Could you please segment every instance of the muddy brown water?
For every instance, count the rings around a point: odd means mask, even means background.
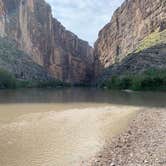
[[[89,158],[102,149],[102,148],[106,142],[111,140],[112,137],[118,134],[126,128],[128,124],[142,107],[165,107],[166,103],[166,93],[158,92],[142,92],[120,91],[110,91],[86,88],[73,88],[69,89],[60,89],[56,90],[48,89],[33,89],[11,90],[1,90],[0,93],[0,166],[66,166],[70,165],[75,166],[79,165],[81,161]]]

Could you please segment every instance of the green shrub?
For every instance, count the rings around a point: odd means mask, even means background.
[[[118,77],[114,76],[109,80],[107,80],[102,83],[101,87],[107,88],[110,89],[118,89],[119,87],[119,82]]]
[[[64,83],[61,81],[54,79],[46,81],[42,81],[28,80],[18,80],[11,74],[7,71],[3,70],[5,69],[0,69],[0,89],[5,89],[22,88],[53,88],[69,86],[69,84],[65,83]]]
[[[20,88],[54,88],[65,87],[70,86],[70,85],[59,80],[53,79],[52,80],[42,81],[24,81],[22,80],[17,82],[17,87]]]
[[[120,77],[114,76],[110,79],[103,82],[102,87],[104,87],[110,89],[123,89],[140,90],[166,90],[166,70],[162,70],[150,69],[141,74],[129,75],[125,75]]]
[[[36,87],[41,88],[54,88],[66,86],[68,84],[63,83],[62,81],[56,80],[52,79],[54,80],[42,81],[36,82]]]
[[[132,84],[130,89],[135,90],[141,90],[142,88],[142,81],[144,78],[140,76],[133,76],[132,80]]]
[[[17,84],[17,82],[14,76],[8,72],[2,69],[0,69],[0,89],[11,88],[16,88]]]
[[[34,83],[32,81],[22,80],[17,80],[17,88],[31,88],[35,87]]]
[[[120,81],[119,85],[120,89],[127,89],[131,87],[132,85],[132,81],[133,81],[131,77],[129,76],[127,76],[123,78],[118,79],[120,80]]]

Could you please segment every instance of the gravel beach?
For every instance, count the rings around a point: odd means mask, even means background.
[[[82,165],[89,166],[166,166],[166,108],[145,108],[140,111],[134,120],[132,121],[127,130],[117,137],[113,139],[108,144],[103,147],[103,151],[99,153],[93,158],[92,158],[87,162],[82,162]]]

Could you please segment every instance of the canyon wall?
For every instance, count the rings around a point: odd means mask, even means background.
[[[95,71],[97,75],[103,68],[107,68],[114,64],[119,62],[130,53],[136,50],[139,45],[142,41],[145,38],[156,31],[162,32],[166,27],[166,0],[126,0],[115,12],[111,20],[99,33],[98,39],[95,44]],[[153,37],[154,35],[149,38],[153,40]]]
[[[88,81],[92,75],[93,71],[92,65],[93,63],[93,49],[89,46],[87,42],[80,39],[74,34],[71,32],[66,30],[64,26],[54,18],[53,18],[50,6],[43,0],[0,0],[0,37],[6,37],[13,40],[17,43],[18,48],[25,51],[32,58],[34,62],[42,66],[52,74],[56,78],[66,82],[76,83],[80,83]]]

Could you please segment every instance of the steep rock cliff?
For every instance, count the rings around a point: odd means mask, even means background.
[[[89,46],[87,42],[80,39],[75,35],[64,28],[57,20],[52,17],[51,10],[50,6],[43,0],[0,0],[0,36],[3,37],[8,37],[8,38],[16,41],[18,48],[23,50],[32,57],[33,61],[38,64],[42,66],[50,72],[54,77],[66,82],[78,83],[87,81],[92,74],[93,52],[92,48]]]
[[[122,77],[120,76],[130,75],[134,75],[134,74],[138,75],[152,69],[161,70],[166,70],[166,44],[158,44],[156,45],[151,47],[137,53],[132,53],[128,56],[127,56],[119,63],[112,65],[103,72],[101,77],[99,77],[98,83],[100,84],[106,80],[108,80],[112,77],[115,76]]]
[[[3,38],[0,38],[0,69],[4,69],[4,70],[9,72],[13,74],[16,78],[17,79],[21,80],[36,81],[48,81],[53,80],[53,78],[49,72],[43,67],[37,64],[33,61],[31,57],[24,52],[18,49],[17,48],[14,42]]]
[[[103,68],[107,68],[114,64],[119,62],[130,53],[135,51],[139,46],[144,39],[156,31],[160,32],[166,29],[166,0],[125,0],[121,7],[116,10],[111,20],[99,33],[98,39],[95,44],[95,70],[97,75]],[[164,40],[166,41],[166,36]],[[151,46],[153,45],[149,45],[149,47]],[[145,43],[142,44],[145,45]]]

